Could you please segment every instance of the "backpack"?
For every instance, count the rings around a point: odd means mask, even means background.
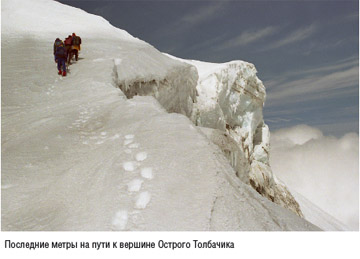
[[[72,39],[70,36],[69,38],[65,39],[65,43],[64,41],[65,45],[71,45]]]
[[[55,51],[62,43],[62,41],[61,40],[56,40],[58,41],[55,41],[54,45],[55,47]]]
[[[59,47],[56,52],[56,57],[61,58],[66,58],[66,51],[64,47]]]
[[[73,45],[79,46],[81,44],[81,40],[80,37],[76,36],[74,36],[73,39]]]

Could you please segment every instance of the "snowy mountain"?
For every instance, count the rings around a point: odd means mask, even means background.
[[[277,184],[267,161],[268,130],[262,119],[262,107],[265,96],[265,89],[255,75],[255,68],[244,62],[208,66],[209,70],[228,71],[220,82],[245,82],[254,89],[212,89],[215,93],[198,90],[204,75],[196,62],[186,63],[164,55],[150,45],[111,25],[101,17],[49,0],[8,0],[2,3],[2,230],[318,230],[318,228],[287,209],[275,204],[272,200],[296,212],[292,196],[285,199],[279,196],[289,193]],[[70,66],[67,78],[58,76],[52,53],[53,41],[58,37],[63,38],[75,31],[83,39],[79,61]],[[205,97],[216,95],[224,99],[207,104]],[[218,74],[214,72],[206,78],[211,81]],[[238,90],[242,98],[235,99]],[[203,112],[202,108],[209,108],[209,113]],[[226,140],[221,147],[222,134]],[[230,148],[238,152],[224,152]],[[214,112],[223,113],[216,118]],[[57,25],[60,19],[62,26]]]

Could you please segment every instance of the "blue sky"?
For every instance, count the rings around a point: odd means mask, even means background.
[[[254,63],[258,71],[258,77],[263,81],[267,91],[267,99],[264,109],[264,118],[271,130],[275,130],[299,124],[305,124],[319,128],[326,134],[341,136],[348,132],[358,132],[359,110],[359,1],[290,1],[127,1],[74,1],[63,0],[59,1],[82,9],[88,12],[102,16],[112,24],[149,43],[161,51],[183,58],[214,62],[225,62],[239,59]]]

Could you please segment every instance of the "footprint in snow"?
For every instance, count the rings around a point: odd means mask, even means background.
[[[120,135],[118,134],[116,134],[112,137],[110,138],[114,140],[115,139],[121,138],[120,137]]]
[[[151,199],[151,194],[147,191],[143,191],[145,192],[142,192],[138,195],[135,205],[136,208],[141,209],[145,209],[150,201]]]
[[[139,147],[139,143],[134,143],[132,144],[131,144],[127,147],[134,149]]]
[[[127,224],[128,220],[128,212],[125,210],[119,210],[115,215],[112,221],[112,224],[116,231],[117,230],[124,230]]]
[[[135,179],[133,180],[127,184],[128,187],[128,191],[131,192],[138,192],[141,188],[141,186],[143,182],[143,180],[139,179]]]
[[[133,139],[128,139],[124,140],[124,146],[125,146],[133,142]]]
[[[131,172],[135,170],[136,168],[136,166],[134,162],[128,161],[130,162],[127,162],[123,163],[123,167],[125,171]]]
[[[145,167],[147,168],[142,168],[141,171],[141,176],[144,178],[149,179],[149,180],[153,178],[153,171],[151,167]]]
[[[138,161],[142,161],[146,159],[147,157],[147,153],[145,152],[139,152],[141,153],[137,153],[136,156],[136,160]]]

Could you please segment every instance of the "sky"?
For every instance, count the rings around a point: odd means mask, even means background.
[[[349,132],[358,132],[359,128],[359,10],[358,1],[323,0],[313,1],[297,1],[293,0],[273,1],[151,1],[129,1],[119,0],[115,1],[97,0],[90,1],[58,0],[61,2],[103,17],[116,27],[126,30],[132,35],[149,43],[159,50],[181,58],[213,62],[225,62],[233,60],[243,60],[254,64],[258,71],[258,76],[263,82],[267,91],[267,98],[264,108],[264,119],[272,131],[301,124],[305,124],[320,129],[324,134],[340,137]]]

